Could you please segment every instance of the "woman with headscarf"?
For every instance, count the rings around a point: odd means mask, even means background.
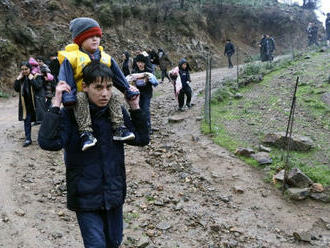
[[[32,74],[31,65],[27,62],[22,62],[20,66],[20,72],[18,76],[15,81],[14,86],[15,91],[19,93],[19,97],[18,116],[19,121],[24,121],[25,139],[23,146],[24,147],[30,146],[32,142],[31,135],[31,122],[36,121],[36,113],[35,108],[36,110],[35,103],[35,90],[42,87]]]

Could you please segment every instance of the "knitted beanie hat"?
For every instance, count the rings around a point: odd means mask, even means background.
[[[72,34],[72,38],[74,42],[80,46],[81,46],[82,42],[88,38],[96,35],[102,37],[102,31],[98,23],[98,22],[91,18],[83,17],[73,19],[70,23],[70,31]]]

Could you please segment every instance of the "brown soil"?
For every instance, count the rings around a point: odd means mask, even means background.
[[[312,201],[292,202],[285,200],[280,191],[273,186],[264,182],[264,176],[262,172],[247,165],[200,133],[200,120],[203,98],[196,95],[204,86],[205,72],[192,75],[192,87],[195,93],[193,100],[194,107],[183,112],[178,112],[171,85],[166,82],[156,89],[152,104],[152,124],[155,130],[150,145],[144,148],[126,147],[127,156],[126,160],[127,168],[128,197],[125,206],[125,235],[122,247],[188,247],[277,247],[286,248],[311,247],[311,243],[297,243],[291,234],[296,231],[308,231],[315,236],[314,247],[330,247],[330,233],[319,220],[320,217],[330,218],[329,205]],[[74,213],[65,209],[65,193],[64,180],[65,168],[63,164],[62,152],[44,152],[35,143],[38,127],[33,128],[33,145],[26,148],[21,147],[24,140],[23,123],[17,121],[17,98],[0,99],[1,116],[0,123],[1,138],[0,195],[0,247],[76,247],[83,247]],[[228,77],[234,77],[236,70],[216,69],[212,76],[216,82]],[[168,118],[173,116],[185,119],[178,123],[169,123]]]

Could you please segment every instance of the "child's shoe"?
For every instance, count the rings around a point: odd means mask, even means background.
[[[97,139],[93,136],[91,132],[86,131],[82,133],[80,137],[81,137],[82,141],[82,151],[85,151],[90,148],[94,146],[95,146],[95,145],[97,141]]]
[[[113,136],[113,140],[120,141],[124,141],[131,140],[135,139],[135,137],[134,133],[130,132],[127,128],[128,127],[123,126],[121,127],[116,129],[115,132]]]

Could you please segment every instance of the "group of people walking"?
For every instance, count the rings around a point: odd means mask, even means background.
[[[52,63],[46,64],[41,57],[20,63],[20,72],[15,81],[14,88],[19,94],[19,120],[24,120],[25,137],[24,148],[32,143],[31,136],[31,121],[41,121],[38,137],[38,143],[42,149],[53,151],[64,149],[64,161],[66,165],[67,199],[67,205],[70,210],[75,211],[85,247],[119,247],[123,237],[123,206],[126,193],[126,182],[124,156],[124,144],[139,146],[144,146],[149,143],[151,130],[150,106],[153,90],[159,83],[154,74],[157,66],[162,70],[161,83],[166,78],[172,83],[178,100],[179,110],[183,111],[186,96],[186,107],[191,108],[190,67],[188,61],[183,58],[175,69],[177,78],[170,77],[167,69],[173,64],[162,49],[142,51],[137,51],[132,61],[128,52],[123,53],[122,69],[117,63],[112,56],[106,53],[100,43],[102,35],[102,30],[97,21],[91,18],[81,17],[72,20],[69,27],[72,37],[73,43],[68,45],[52,59],[57,62],[57,67]],[[123,93],[130,109],[125,108],[112,91],[113,86]],[[39,107],[41,111],[39,118]]]
[[[308,42],[308,47],[312,46],[314,45],[319,46],[319,41],[318,43],[319,37],[319,32],[318,34],[319,29],[318,24],[315,22],[310,22],[307,27],[306,30]],[[329,46],[330,46],[330,13],[327,13],[327,17],[325,21],[325,35],[326,45]]]
[[[271,61],[274,59],[273,54],[276,48],[274,38],[267,34],[263,34],[262,38],[259,43],[260,51],[260,57],[261,61]]]
[[[31,57],[29,61],[25,61],[20,64],[20,72],[15,81],[14,86],[15,91],[19,93],[19,104],[18,119],[24,121],[25,141],[23,145],[25,147],[29,146],[32,142],[31,135],[31,129],[32,123],[40,124],[43,119],[44,113],[48,110],[51,105],[51,100],[54,94],[56,83],[56,69],[58,72],[58,64],[56,60],[50,60],[48,65],[44,62],[44,58],[38,57],[35,59]]]
[[[310,46],[314,45],[319,46],[318,39],[318,28],[317,23],[313,23],[311,21],[308,25],[306,30],[307,34],[308,42],[308,46]]]
[[[149,48],[145,50],[147,51],[143,51],[140,49],[136,50],[134,59],[133,57],[132,59],[131,56],[129,52],[125,51],[122,56],[123,62],[122,66],[122,70],[125,76],[126,76],[137,71],[138,67],[137,66],[136,60],[138,55],[142,55],[146,58],[145,60],[146,66],[146,70],[151,73],[155,74],[157,68],[158,66],[161,72],[161,82],[159,83],[163,83],[165,78],[166,78],[170,81],[172,80],[169,78],[168,69],[169,67],[173,65],[173,64],[166,54],[162,48],[159,48],[157,52],[153,49]]]

